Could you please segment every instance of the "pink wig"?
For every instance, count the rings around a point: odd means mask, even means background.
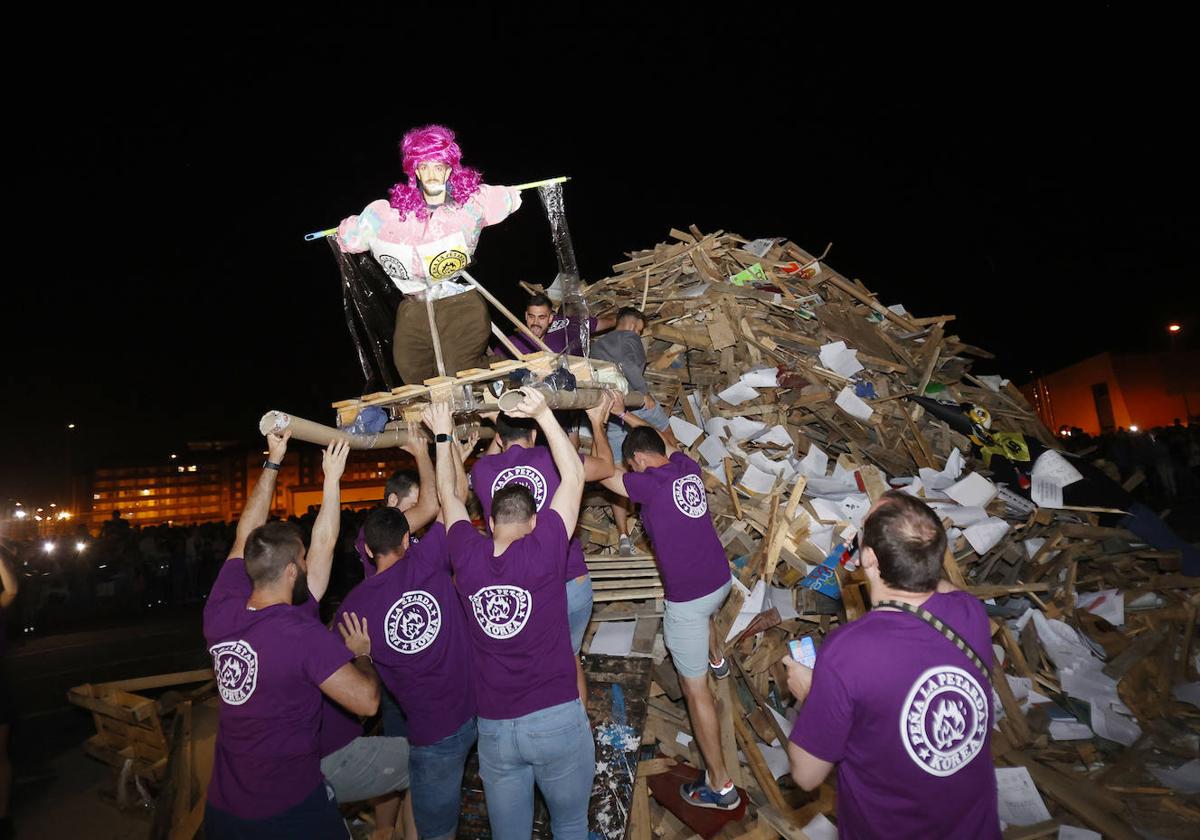
[[[478,190],[482,181],[482,176],[476,169],[461,166],[462,152],[451,129],[437,125],[430,125],[407,131],[401,140],[402,168],[407,177],[406,181],[395,184],[390,190],[390,206],[398,210],[402,221],[412,212],[422,221],[428,219],[430,212],[415,174],[416,168],[421,162],[440,162],[453,168],[447,184],[451,199],[458,204],[466,203]]]

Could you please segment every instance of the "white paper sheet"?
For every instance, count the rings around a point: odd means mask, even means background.
[[[848,348],[844,341],[838,341],[823,345],[820,349],[819,354],[822,366],[845,378],[849,378],[865,368],[857,359],[857,351]]]
[[[1051,509],[1061,509],[1064,504],[1062,486],[1049,479],[1036,477],[1031,479],[1030,496],[1033,503],[1039,507]]]
[[[1053,450],[1048,450],[1038,457],[1034,464],[1031,475],[1035,479],[1042,478],[1053,482],[1062,487],[1068,486],[1082,479],[1082,474],[1072,465],[1068,459],[1058,452]]]
[[[871,504],[869,496],[863,493],[849,495],[838,505],[842,513],[842,517],[858,527],[862,527],[862,522]]]
[[[832,545],[834,525],[815,525],[810,527],[808,540],[817,548],[821,551],[823,556],[827,556],[832,550]]]
[[[819,520],[823,522],[830,523],[845,519],[839,503],[834,501],[820,498],[815,498],[811,500],[811,505]]]
[[[834,403],[852,416],[864,422],[869,421],[873,413],[873,408],[856,395],[853,388],[846,386],[838,395]]]
[[[995,497],[997,490],[993,483],[976,472],[972,472],[964,478],[945,489],[946,494],[961,505],[971,507],[984,507]]]
[[[739,383],[753,388],[778,387],[777,372],[776,368],[758,368],[745,373],[739,378]]]
[[[748,419],[743,417],[735,417],[730,422],[728,428],[729,435],[731,440],[741,442],[751,439],[763,432],[766,427],[765,423]]]
[[[763,445],[772,445],[786,448],[789,447],[794,447],[794,442],[784,426],[777,424],[755,438],[755,443]]]
[[[694,414],[701,422],[705,422],[704,418],[706,415],[703,409],[703,403],[699,391],[688,395],[686,398],[692,407]]]
[[[590,654],[618,656],[628,656],[631,650],[636,625],[637,621],[614,621],[612,622],[600,622],[597,630],[592,639],[589,650]]]
[[[795,607],[795,590],[790,588],[772,587],[771,592],[771,603],[778,611],[782,621],[785,621],[796,618],[800,616]]]
[[[999,805],[999,814],[1001,821],[1009,825],[1026,826],[1050,820],[1051,817],[1026,767],[996,768]]]
[[[785,736],[790,736],[792,729],[794,725],[794,721],[787,718],[778,712],[768,703],[766,707],[770,713],[776,720]],[[781,746],[777,737],[772,742],[772,746]]]
[[[686,447],[690,447],[702,433],[702,429],[687,421],[677,417],[671,417],[669,420],[670,427],[676,438]]]
[[[778,779],[790,773],[790,762],[785,748],[768,745],[758,742],[758,747],[773,777]]]
[[[804,826],[802,830],[805,836],[812,840],[837,840],[838,836],[837,829],[829,819],[824,815],[818,813],[811,821]]]
[[[1004,520],[993,517],[989,517],[986,521],[964,528],[963,533],[975,552],[980,555],[985,554],[1001,541],[1010,528],[1009,524]]]
[[[744,630],[757,615],[763,610],[766,594],[766,585],[764,581],[758,579],[753,590],[748,590],[737,581],[737,586],[743,593],[745,599],[739,612],[732,623],[729,631],[725,640],[727,642],[733,639]]]
[[[729,419],[719,416],[714,416],[704,422],[704,429],[705,433],[711,436],[718,436],[723,437],[727,436],[727,431],[729,427]]]
[[[952,485],[957,480],[961,473],[964,465],[964,460],[960,451],[956,448],[950,454],[943,469],[939,472],[929,468],[919,468],[919,477],[925,487],[931,490],[944,490]]]
[[[1080,740],[1087,740],[1093,738],[1093,733],[1090,727],[1074,719],[1069,720],[1052,720],[1049,725],[1049,733],[1052,739],[1059,741]]]
[[[1093,731],[1098,735],[1121,744],[1127,747],[1132,746],[1142,735],[1140,727],[1130,719],[1118,714],[1106,705],[1091,700],[1091,722]]]
[[[1066,825],[1060,825],[1056,840],[1102,840],[1102,835],[1088,829]]]
[[[730,405],[737,406],[743,403],[758,397],[759,393],[753,387],[737,382],[717,394],[719,398]]]
[[[774,460],[761,451],[755,451],[750,454],[749,463],[761,471],[770,473],[780,478],[788,479],[794,472],[789,463],[785,460]]]
[[[742,246],[742,250],[746,251],[760,259],[764,258],[770,250],[779,240],[776,238],[760,238],[751,241]]]
[[[965,506],[946,505],[935,508],[939,516],[949,518],[954,525],[963,528],[986,521],[990,517],[985,508],[974,506],[963,507]]]
[[[824,478],[827,473],[829,458],[816,444],[811,444],[807,453],[801,461],[801,472],[810,478]]]
[[[1200,792],[1200,758],[1188,762],[1176,768],[1166,768],[1148,767],[1147,769],[1164,785],[1182,793],[1188,795]]]
[[[766,495],[770,493],[775,485],[777,478],[773,473],[761,471],[753,465],[749,465],[738,482],[738,486],[756,495]]]
[[[692,742],[694,740],[692,736],[684,732],[678,731],[676,737],[676,742],[687,748]]]
[[[1104,619],[1115,626],[1119,626],[1125,624],[1124,594],[1116,589],[1109,589],[1094,593],[1076,593],[1075,602],[1076,609],[1081,608]]]
[[[728,453],[725,445],[717,436],[709,435],[705,439],[701,444],[698,451],[708,465],[712,467],[719,467]]]
[[[994,392],[998,392],[1009,383],[1009,380],[1003,378],[998,375],[981,375],[976,377]]]

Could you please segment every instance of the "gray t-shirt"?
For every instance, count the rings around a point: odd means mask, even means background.
[[[592,345],[592,357],[617,363],[629,384],[631,390],[649,393],[643,374],[643,370],[646,364],[645,352],[640,335],[630,330],[615,330],[594,339]]]

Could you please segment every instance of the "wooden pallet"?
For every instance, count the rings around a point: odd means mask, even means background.
[[[661,600],[664,596],[661,579],[653,555],[646,554],[627,557],[616,555],[591,555],[586,558],[592,580],[593,602],[598,603],[621,601]]]

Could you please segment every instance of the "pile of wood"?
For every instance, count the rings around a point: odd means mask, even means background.
[[[751,806],[730,823],[671,800],[667,783],[662,798],[646,797],[657,776],[702,766],[659,630],[662,593],[646,555],[618,558],[615,529],[601,500],[592,497],[581,521],[598,596],[593,635],[608,621],[635,621],[633,654],[655,658],[645,737],[647,754],[672,760],[645,765],[635,792],[631,837],[817,837],[835,813],[832,779],[814,795],[799,791],[776,765],[791,702],[780,660],[793,637],[825,634],[864,613],[869,603],[860,571],[836,562],[832,597],[815,589],[812,573],[858,525],[867,505],[890,487],[904,485],[933,503],[950,536],[945,566],[948,579],[988,602],[998,658],[993,678],[1003,714],[992,744],[1010,836],[1053,836],[1060,825],[1083,826],[1107,836],[1195,836],[1200,818],[1197,778],[1200,717],[1197,702],[1195,636],[1200,579],[1180,576],[1178,553],[1151,550],[1126,530],[1102,526],[1094,509],[1038,507],[997,490],[966,439],[905,396],[920,395],[987,408],[994,432],[1017,432],[1050,446],[1054,441],[1018,390],[1004,379],[970,374],[972,360],[992,357],[949,332],[955,316],[919,317],[891,305],[788,241],[748,241],[722,232],[705,235],[693,227],[650,250],[634,253],[586,292],[593,314],[632,304],[649,316],[647,380],[688,452],[705,468],[709,507],[739,582],[715,623],[735,668],[731,679],[714,684],[721,709],[726,759]],[[1014,800],[1025,770],[1037,788],[1042,802]]]

